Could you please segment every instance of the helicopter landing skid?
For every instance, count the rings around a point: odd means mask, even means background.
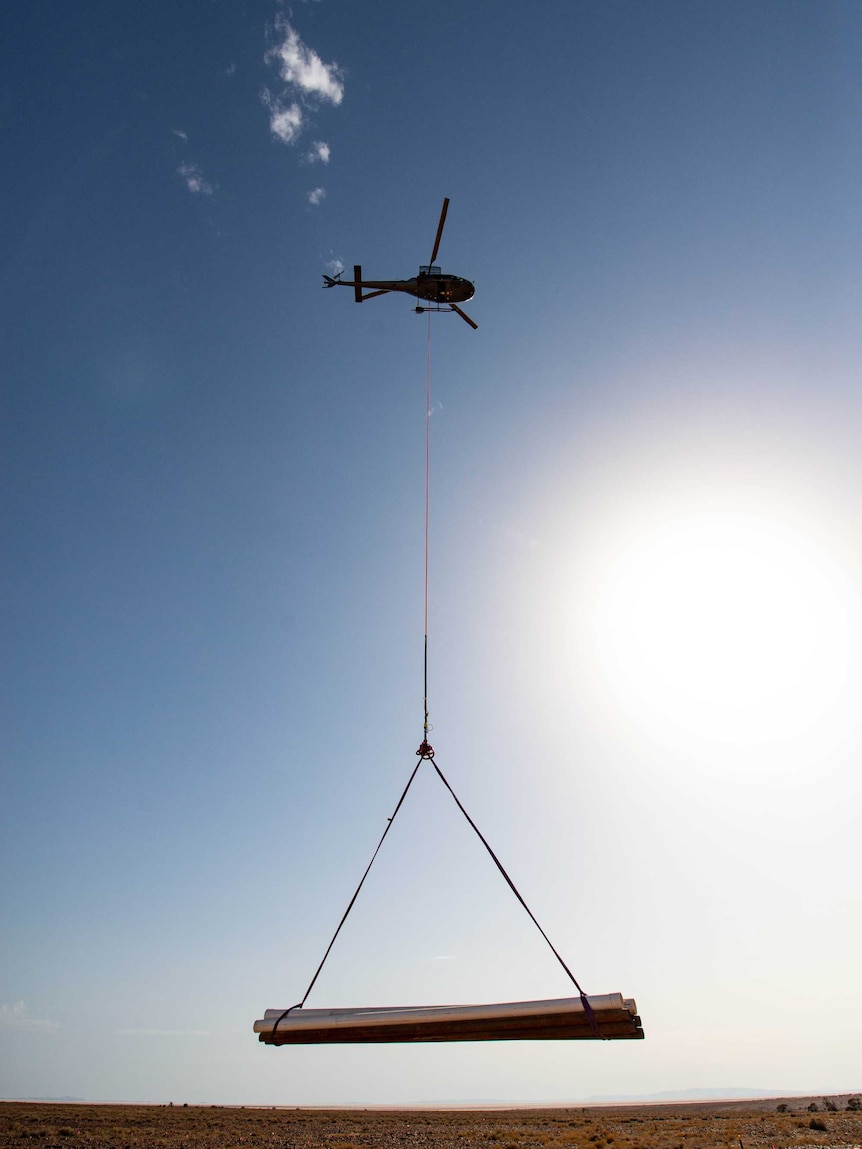
[[[434,305],[430,306],[425,306],[417,305],[413,310],[417,313],[421,314],[425,312],[436,312],[446,314],[457,314],[476,331],[479,326],[455,304],[452,303],[447,306]]]

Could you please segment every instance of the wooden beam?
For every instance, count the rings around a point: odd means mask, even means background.
[[[579,997],[526,1002],[418,1007],[381,1007],[344,1009],[296,1010],[282,1017],[283,1010],[267,1010],[263,1019],[255,1022],[254,1029],[263,1043],[276,1045],[299,1044],[520,1040],[588,1040],[597,1038]],[[609,1039],[642,1039],[644,1035],[634,1000],[623,998],[621,994],[594,995],[588,998],[600,1036]]]

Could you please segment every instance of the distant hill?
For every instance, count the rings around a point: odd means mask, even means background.
[[[4,1100],[9,1100],[33,1102],[72,1103],[85,1103],[86,1099],[79,1097],[65,1096],[38,1096],[26,1097],[4,1098]]]
[[[755,1089],[740,1087],[721,1087],[717,1088],[675,1090],[644,1094],[593,1095],[584,1100],[597,1103],[620,1102],[698,1101],[743,1099],[750,1098],[773,1098],[803,1096],[808,1096],[810,1091],[797,1091],[774,1088]]]

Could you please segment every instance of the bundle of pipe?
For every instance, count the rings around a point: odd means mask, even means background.
[[[592,1025],[580,997],[547,1000],[478,1005],[320,1009],[267,1010],[263,1019],[255,1022],[254,1029],[261,1042],[270,1045],[301,1044],[535,1040],[643,1039],[644,1033],[634,1000],[615,993],[587,997],[594,1019]]]

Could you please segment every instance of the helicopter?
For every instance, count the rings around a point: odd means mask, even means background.
[[[420,314],[426,311],[453,312],[457,314],[475,330],[479,326],[457,305],[473,298],[475,290],[473,283],[462,277],[446,274],[435,263],[450,201],[444,198],[438,226],[429,264],[420,266],[418,275],[408,280],[383,280],[379,281],[363,280],[361,265],[354,265],[354,281],[341,280],[342,272],[333,277],[324,274],[324,289],[340,286],[354,287],[355,302],[360,303],[390,292],[406,293],[434,305],[429,307],[417,305],[414,310]],[[363,288],[375,289],[363,294]]]

